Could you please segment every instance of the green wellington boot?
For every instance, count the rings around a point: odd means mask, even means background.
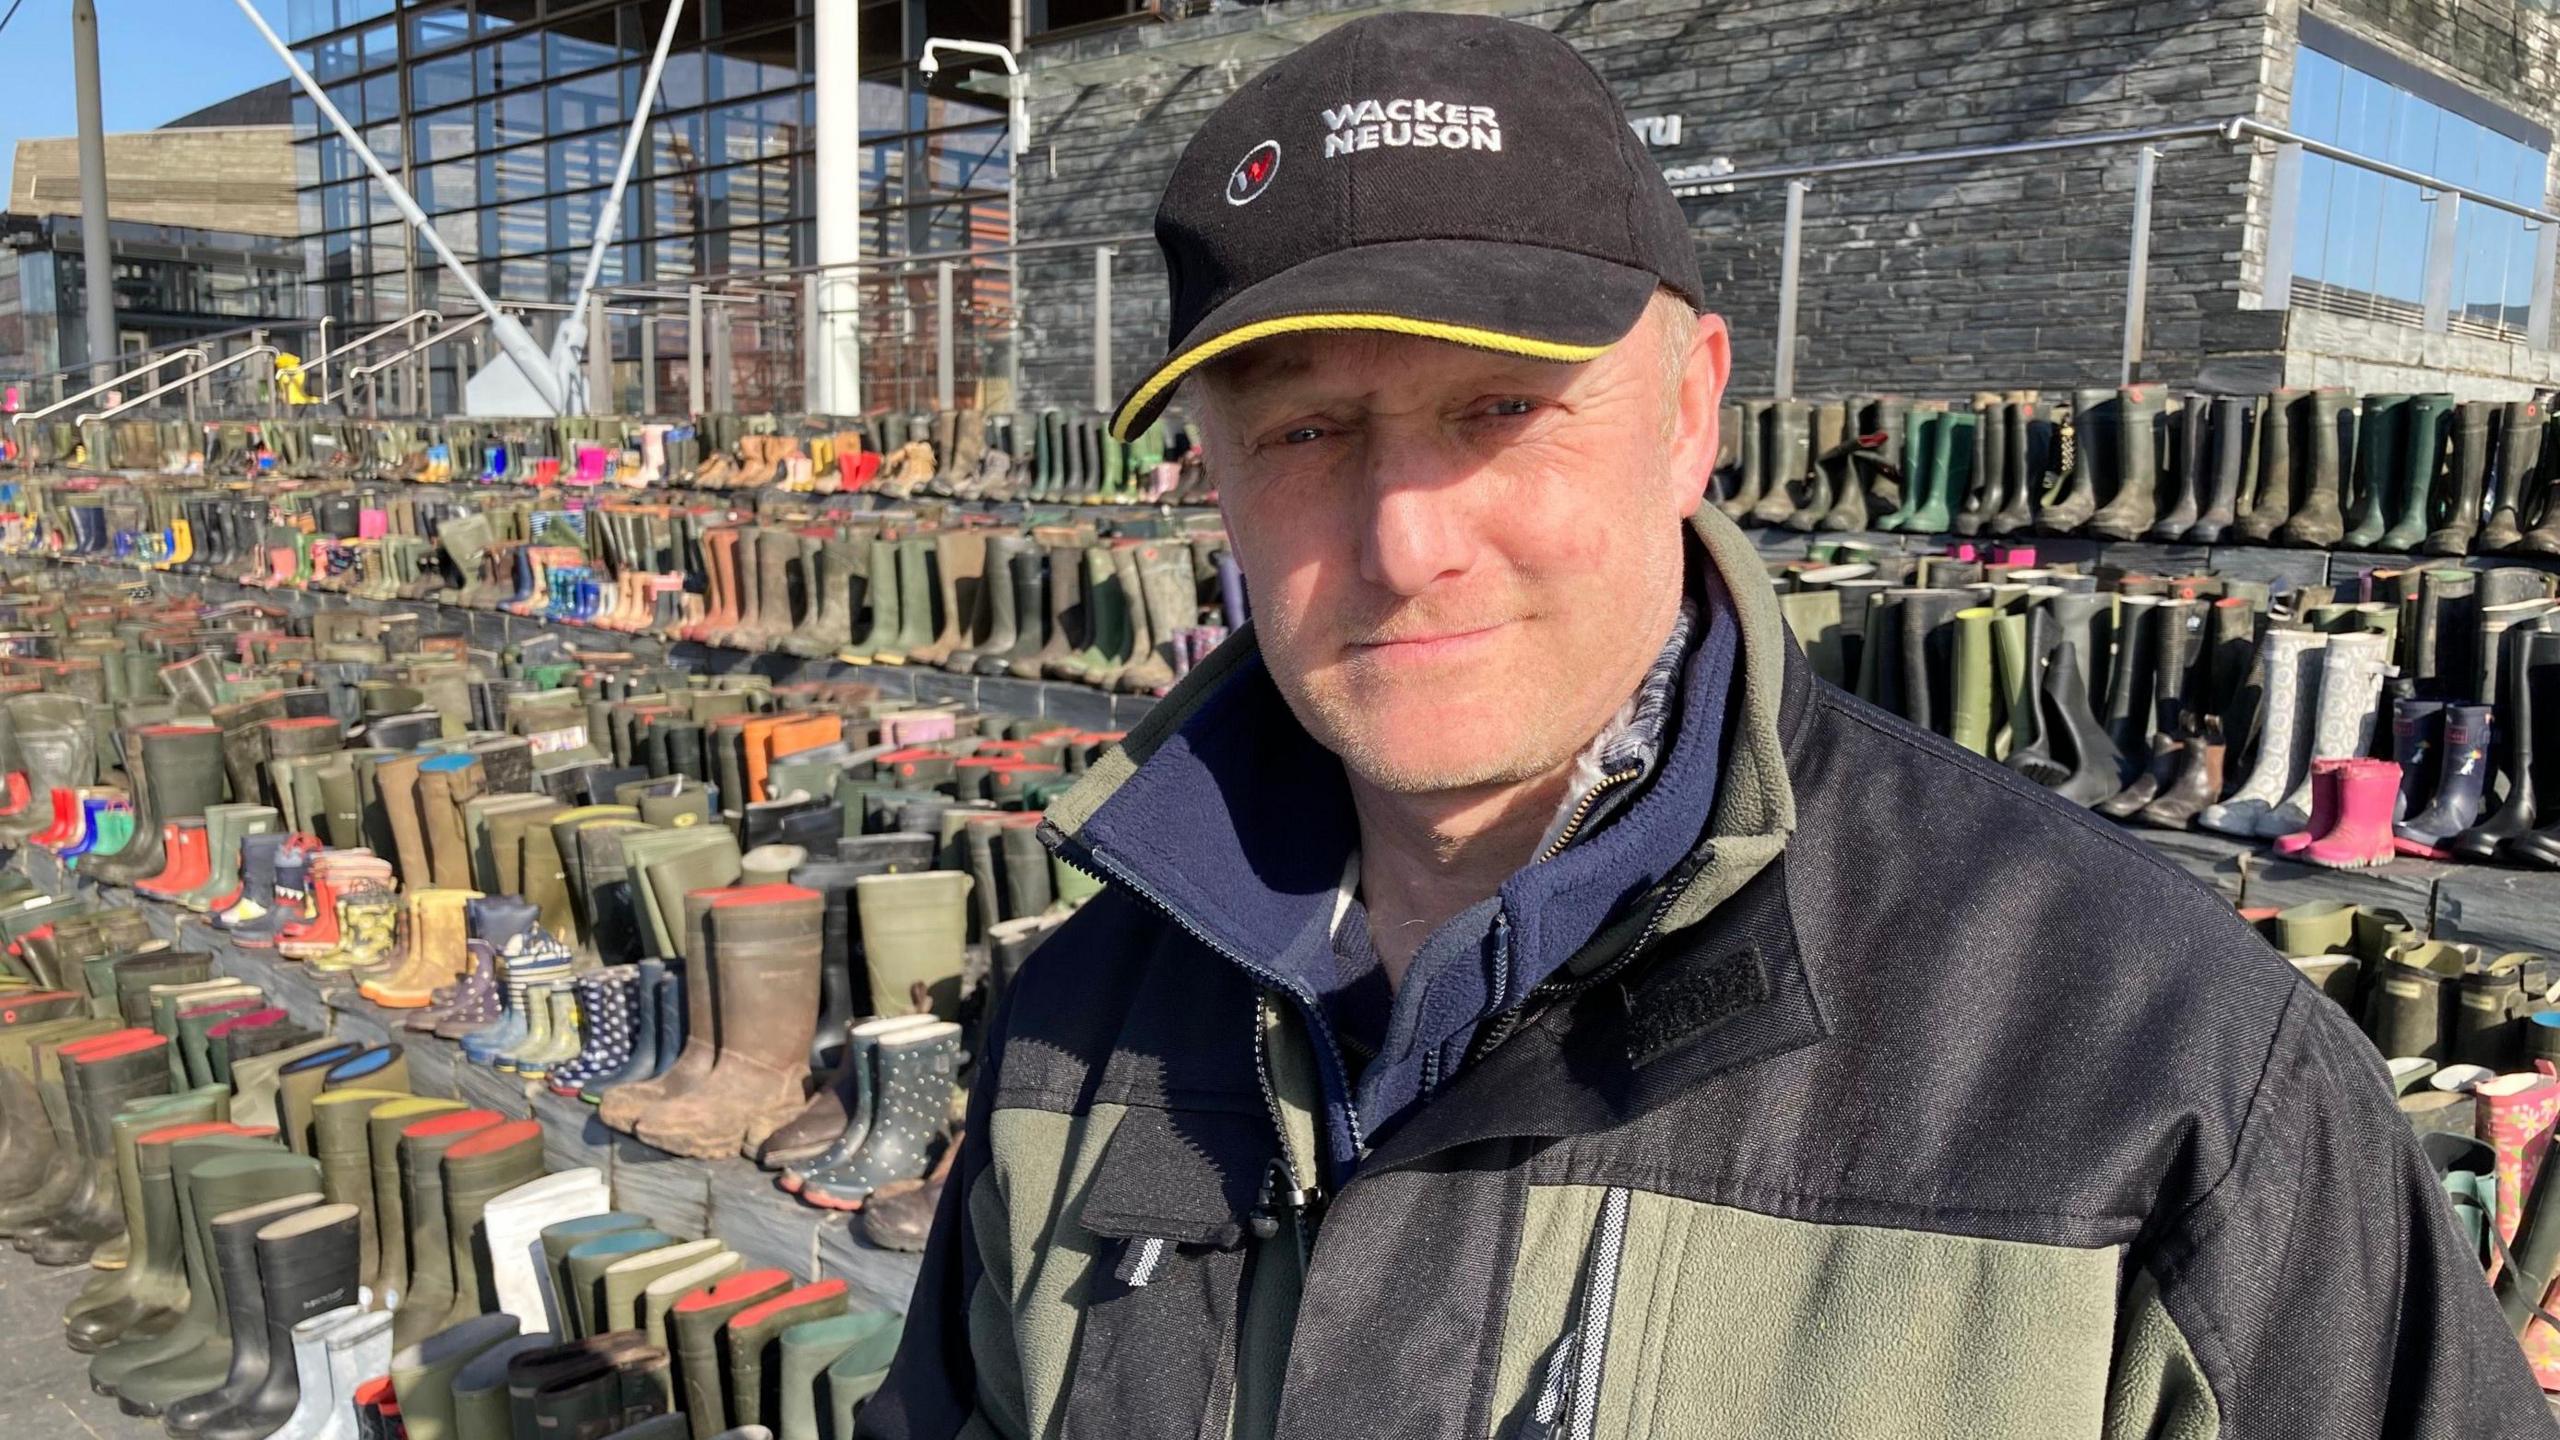
[[[444,1201],[453,1293],[449,1307],[433,1328],[449,1328],[500,1308],[493,1279],[478,1258],[481,1251],[480,1223],[488,1202],[497,1195],[543,1176],[542,1128],[538,1121],[522,1120],[483,1128],[452,1145],[442,1156]]]
[[[602,1276],[615,1263],[663,1250],[674,1243],[673,1237],[651,1228],[623,1229],[587,1240],[561,1255],[560,1268],[564,1312],[584,1338],[626,1328],[607,1323],[607,1311],[602,1298]]]
[[[510,1367],[508,1379],[509,1408],[516,1435],[609,1435],[664,1414],[672,1408],[669,1360],[664,1351],[651,1347],[635,1332],[618,1332],[519,1357]]]
[[[582,1316],[575,1299],[575,1287],[565,1268],[566,1256],[594,1240],[613,1234],[651,1229],[647,1218],[631,1212],[606,1211],[555,1221],[540,1228],[538,1236],[548,1288],[558,1301],[559,1329],[565,1339],[585,1339],[588,1332],[579,1329]]]
[[[454,1389],[456,1379],[469,1363],[498,1345],[519,1338],[517,1318],[503,1312],[484,1316],[443,1331],[413,1346],[395,1352],[389,1374],[407,1440],[455,1440]]]
[[[399,1160],[399,1141],[405,1128],[425,1118],[467,1108],[461,1102],[424,1097],[399,1097],[371,1107],[367,1119],[367,1148],[372,1187],[377,1254],[375,1292],[379,1305],[397,1311],[408,1290],[410,1225],[407,1214]]]
[[[602,1330],[647,1329],[642,1300],[648,1286],[664,1276],[684,1272],[712,1259],[731,1253],[722,1241],[707,1238],[695,1241],[670,1243],[654,1249],[639,1250],[616,1259],[605,1267],[597,1282],[597,1323]],[[650,1341],[664,1349],[662,1338]]]
[[[263,1137],[222,1122],[201,1120],[144,1129],[135,1139],[135,1178],[140,1206],[149,1230],[149,1249],[136,1263],[148,1267],[129,1300],[66,1319],[66,1339],[77,1353],[94,1354],[119,1344],[137,1343],[165,1333],[179,1322],[189,1306],[191,1295],[178,1186],[172,1175],[172,1157],[181,1142],[218,1137],[253,1143]]]
[[[442,1164],[445,1154],[464,1139],[504,1123],[502,1117],[489,1110],[469,1109],[428,1116],[406,1127],[400,1141],[403,1201],[408,1224],[409,1290],[395,1316],[394,1343],[399,1348],[415,1345],[444,1327],[444,1318],[453,1308],[456,1280],[448,1231]]]
[[[866,1311],[803,1321],[781,1331],[776,1348],[779,1372],[777,1390],[779,1416],[771,1427],[780,1440],[826,1440],[835,1433],[826,1427],[834,1417],[830,1396],[822,1395],[828,1369],[859,1344],[885,1327],[894,1336],[899,1328],[895,1315],[884,1311]]]
[[[841,1278],[829,1278],[761,1300],[731,1317],[722,1330],[722,1353],[726,1365],[730,1425],[763,1425],[769,1430],[779,1426],[781,1413],[781,1333],[796,1325],[844,1314],[847,1306],[847,1285]]]
[[[858,1407],[881,1387],[896,1353],[903,1329],[899,1318],[883,1310],[844,1317],[864,1324],[864,1332],[826,1370],[826,1399],[832,1423],[828,1440],[841,1440],[852,1435],[854,1417]]]
[[[536,1332],[496,1343],[464,1363],[453,1378],[450,1390],[451,1428],[446,1436],[423,1435],[412,1428],[408,1440],[513,1440],[507,1383],[508,1371],[517,1359],[553,1348],[559,1341],[548,1332]]]
[[[2453,399],[2449,393],[2414,394],[2404,408],[2396,506],[2387,529],[2372,544],[2376,549],[2398,553],[2413,552],[2427,536],[2436,498],[2436,479],[2445,462],[2447,448],[2452,436]]]
[[[339,1059],[357,1052],[352,1042],[317,1037],[246,1057],[235,1057],[231,1063],[234,1097],[231,1108],[234,1121],[245,1125],[279,1127],[278,1104],[282,1067],[310,1057],[333,1053]]]
[[[186,1314],[167,1332],[138,1344],[119,1344],[100,1351],[90,1363],[92,1388],[116,1395],[144,1414],[219,1385],[227,1377],[231,1355],[229,1319],[214,1267],[212,1229],[215,1218],[245,1207],[305,1194],[318,1204],[318,1163],[284,1153],[270,1142],[238,1136],[183,1140],[172,1148],[171,1167],[180,1206],[190,1300]]]
[[[2392,488],[2401,469],[2406,416],[2412,396],[2404,394],[2370,394],[2364,397],[2354,461],[2355,491],[2341,543],[2347,549],[2370,550],[2383,535],[2396,509]]]
[[[129,1241],[126,1264],[93,1280],[63,1311],[67,1336],[73,1350],[90,1354],[104,1341],[119,1336],[149,1314],[175,1315],[184,1305],[185,1287],[174,1216],[151,1205],[141,1181],[138,1140],[143,1134],[221,1120],[229,1092],[223,1087],[204,1087],[125,1109],[110,1120],[117,1190]]]
[[[670,1321],[671,1311],[687,1297],[704,1291],[744,1269],[743,1258],[725,1248],[650,1280],[639,1298],[639,1328],[649,1337],[650,1343],[675,1354],[675,1336]]]
[[[312,1111],[313,1155],[322,1165],[324,1193],[331,1202],[350,1204],[358,1212],[360,1275],[367,1288],[378,1293],[380,1256],[379,1222],[372,1171],[369,1120],[375,1108],[408,1097],[405,1092],[359,1088],[330,1091],[315,1098]]]
[[[728,1427],[729,1403],[721,1340],[723,1329],[732,1317],[762,1301],[786,1293],[791,1283],[788,1273],[777,1268],[741,1272],[682,1298],[671,1310],[668,1323],[675,1333],[675,1379],[683,1411],[691,1418],[694,1440],[709,1440]]]
[[[870,1005],[877,1016],[894,1016],[917,1012],[919,987],[933,1013],[949,1018],[957,1014],[972,878],[956,871],[924,871],[915,873],[862,876],[855,880],[856,904],[871,987]]]
[[[1957,633],[1954,651],[1952,713],[1950,738],[1959,746],[1986,757],[1991,754],[1993,710],[1993,658],[1992,629],[1997,613],[1985,606],[1961,610],[1956,614]]]

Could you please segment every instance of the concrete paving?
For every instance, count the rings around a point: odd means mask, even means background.
[[[93,1394],[87,1380],[88,1357],[73,1352],[60,1340],[63,1307],[98,1273],[84,1266],[50,1270],[13,1251],[0,1250],[0,1436],[51,1437],[59,1440],[133,1440],[166,1436],[156,1420],[123,1415],[114,1399]]]

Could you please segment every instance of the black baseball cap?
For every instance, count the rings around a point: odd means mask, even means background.
[[[1171,277],[1172,319],[1166,356],[1114,411],[1110,428],[1124,441],[1150,425],[1184,375],[1214,358],[1273,335],[1311,331],[1393,331],[1560,362],[1590,360],[1629,333],[1659,288],[1704,309],[1703,283],[1685,217],[1603,80],[1567,42],[1530,25],[1480,16],[1394,11],[1344,24],[1257,74],[1209,116],[1181,156],[1158,209],[1155,231]]]

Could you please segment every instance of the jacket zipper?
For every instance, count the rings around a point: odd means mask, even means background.
[[[1593,1440],[1597,1426],[1599,1396],[1603,1385],[1617,1280],[1623,1263],[1631,1190],[1613,1186],[1604,1192],[1586,1257],[1579,1304],[1568,1329],[1551,1356],[1530,1423],[1523,1429],[1522,1440]]]
[[[1095,879],[1115,881],[1142,898],[1200,944],[1246,971],[1267,989],[1289,995],[1298,1003],[1312,1030],[1340,1067],[1340,1049],[1315,996],[1302,985],[1294,984],[1274,970],[1253,961],[1213,937],[1123,867],[1059,831],[1063,843],[1056,853],[1069,865]],[[1269,1080],[1263,1049],[1263,1032],[1257,1005],[1254,1040],[1257,1069],[1266,1105],[1284,1156],[1288,1153],[1285,1120]],[[1344,1100],[1346,1119],[1355,1153],[1365,1150],[1364,1130],[1354,1100],[1347,1093]],[[1106,873],[1098,876],[1083,862],[1087,860]],[[1323,1156],[1309,1157],[1321,1168]]]
[[[1557,838],[1537,856],[1537,863],[1551,859],[1569,845],[1587,821],[1601,799],[1611,790],[1638,777],[1642,772],[1642,766],[1632,766],[1604,776],[1587,791]]]
[[[1465,1060],[1471,1066],[1532,1018],[1539,1004],[1569,999],[1611,978],[1637,960],[1659,936],[1663,921],[1672,905],[1686,892],[1705,862],[1705,854],[1693,854],[1674,872],[1657,897],[1643,928],[1624,950],[1590,975],[1568,980],[1550,980],[1533,987],[1521,1006],[1506,1011],[1478,1033]]]

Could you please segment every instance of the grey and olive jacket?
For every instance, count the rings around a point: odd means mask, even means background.
[[[1339,1057],[1294,964],[1326,937],[1267,920],[1340,881],[1340,856],[1294,842],[1294,808],[1338,803],[1285,777],[1307,745],[1245,636],[1196,672],[1050,815],[1051,843],[1110,884],[1024,968],[994,1022],[896,1366],[859,1421],[864,1437],[1428,1437],[2161,1437],[2548,1436],[2558,1432],[2362,1036],[2220,901],[2132,837],[1815,679],[1794,648],[1749,542],[1710,512],[1695,527],[1738,644],[1718,734],[1720,769],[1689,855],[1658,878],[1585,877],[1609,902],[1595,933],[1473,1035],[1462,1064],[1377,1134],[1345,1109]]]

